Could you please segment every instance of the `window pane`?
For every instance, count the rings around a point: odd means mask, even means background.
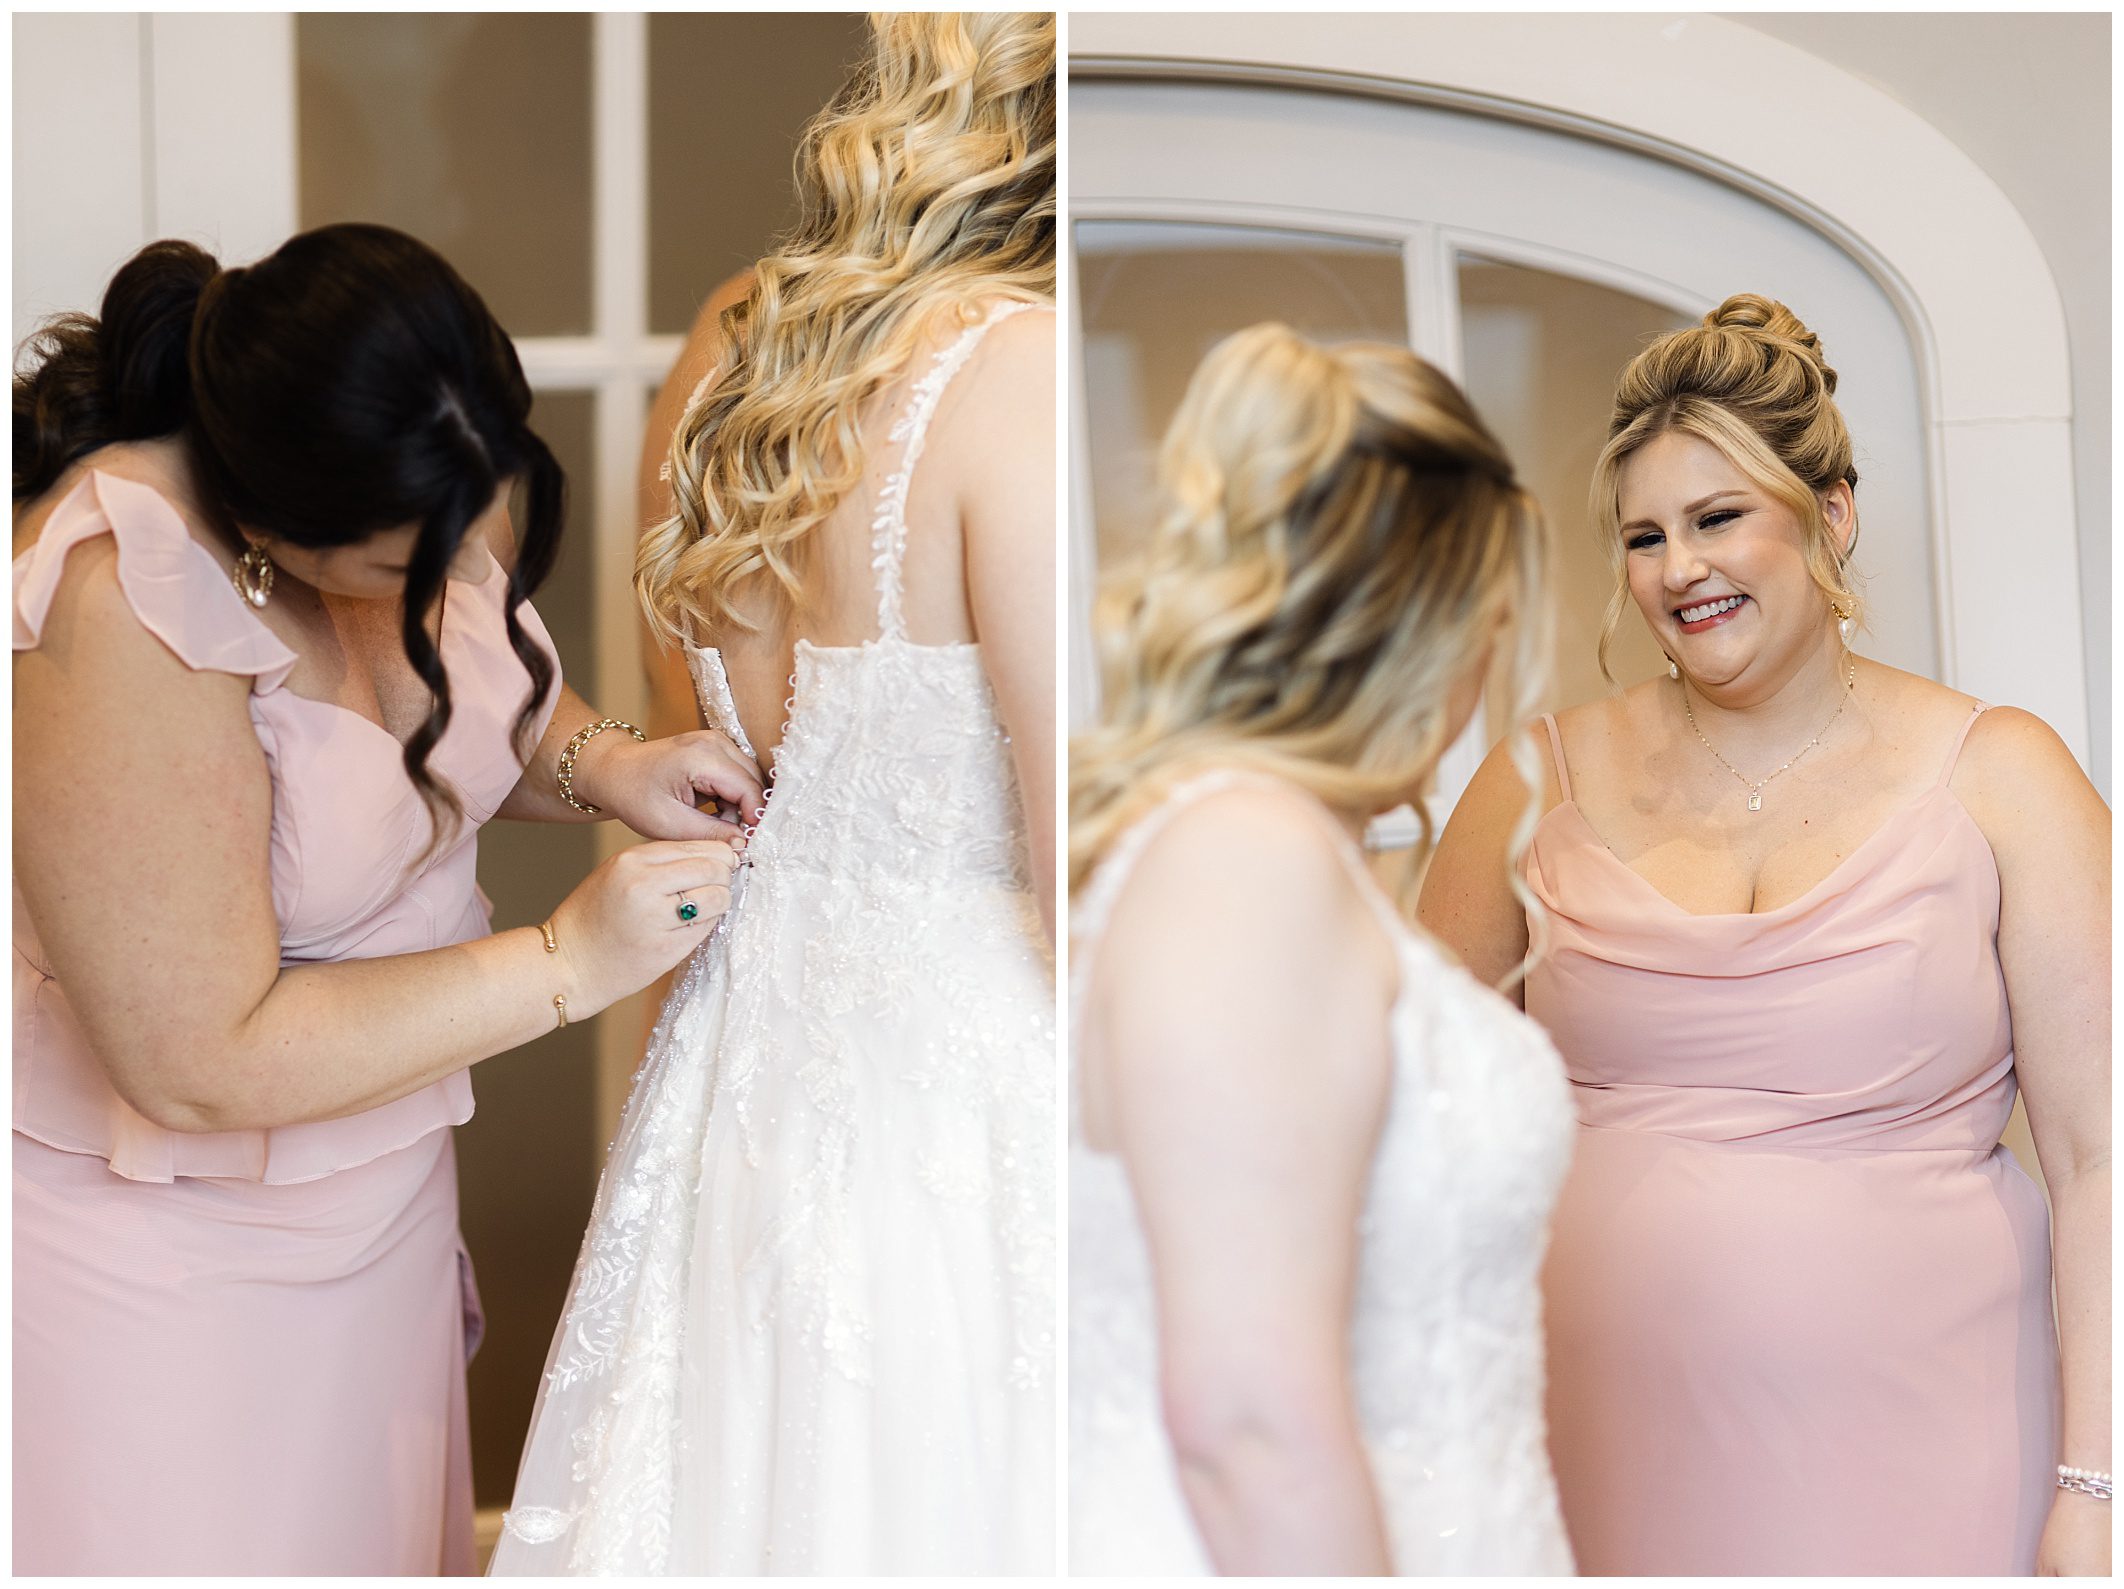
[[[657,333],[685,332],[708,295],[726,278],[751,266],[796,218],[791,172],[797,139],[804,125],[834,96],[866,49],[868,31],[861,13],[691,13],[653,13],[649,20],[650,324]]]
[[[1607,287],[1555,273],[1463,255],[1458,267],[1466,393],[1505,447],[1551,523],[1557,555],[1553,573],[1558,619],[1554,679],[1543,709],[1560,710],[1610,693],[1597,664],[1597,646],[1604,610],[1616,583],[1611,563],[1592,533],[1586,507],[1593,466],[1606,439],[1616,377],[1654,335],[1694,322],[1666,308]],[[1633,610],[1623,613],[1611,653],[1611,671],[1625,685],[1653,676],[1665,663]]]
[[[541,1373],[590,1209],[603,1152],[596,1134],[596,1023],[586,1022],[555,1030],[474,1070],[477,1113],[457,1131],[462,1229],[476,1266],[489,1328],[469,1373],[474,1471],[479,1506],[508,1505]],[[563,676],[592,699],[592,544],[589,520],[594,398],[585,392],[541,392],[531,419],[566,471],[572,491],[559,563],[533,601],[561,655]],[[597,858],[592,826],[496,821],[481,831],[478,880],[493,902],[496,930],[537,924],[593,868]]]
[[[512,336],[587,334],[591,328],[590,173],[591,18],[581,14],[384,14],[316,13],[297,17],[300,218],[304,227],[351,219],[388,224],[415,235],[442,252],[480,293]]]
[[[1197,363],[1229,333],[1262,321],[1278,320],[1322,341],[1367,340],[1407,345],[1405,272],[1397,244],[1250,227],[1172,223],[1080,222],[1074,227],[1098,563],[1104,574],[1126,563],[1141,548],[1153,509],[1156,448]]]

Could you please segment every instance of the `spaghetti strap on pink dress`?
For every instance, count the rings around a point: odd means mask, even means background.
[[[1537,827],[1525,875],[1552,919],[1552,950],[1527,981],[1527,1009],[1554,1036],[1572,1079],[1581,1127],[1545,1270],[1550,1436],[1566,1522],[1581,1571],[1590,1574],[2029,1574],[2052,1495],[2059,1399],[2046,1202],[1999,1141],[2016,1094],[2010,1019],[1997,950],[2000,886],[1989,843],[1946,784],[1974,712],[1933,783],[1800,899],[1762,914],[1692,915],[1672,903],[1606,848],[1575,805],[1553,719],[1548,724],[1564,798]]]
[[[50,967],[19,888],[14,893],[14,1567],[18,1574],[428,1574],[472,1571],[472,1504],[463,1371],[479,1322],[460,1236],[451,1127],[472,1113],[466,1073],[351,1118],[259,1131],[182,1135],[153,1126],[114,1093]],[[474,875],[476,832],[522,775],[508,734],[529,682],[503,631],[504,574],[450,587],[441,641],[455,712],[430,764],[461,793],[468,820],[458,839],[410,875],[431,830],[390,733],[354,712],[285,689],[295,655],[252,614],[169,501],[145,484],[90,469],[51,513],[38,540],[14,561],[14,649],[35,649],[71,548],[106,534],[116,539],[118,584],[139,620],[190,667],[251,676],[250,714],[272,778],[271,882],[284,966],[405,953],[465,942],[490,930]],[[527,604],[519,621],[551,654],[550,642]]]

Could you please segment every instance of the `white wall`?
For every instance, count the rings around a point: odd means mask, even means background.
[[[2107,798],[2113,791],[2111,435],[2111,19],[2105,14],[1898,13],[1890,14],[1743,13],[1726,16],[1861,77],[1934,125],[1981,167],[2021,213],[2046,257],[2063,303],[2072,357],[2073,444],[2092,775]]]
[[[115,267],[148,241],[174,235],[199,243],[229,263],[256,258],[295,229],[293,18],[286,14],[17,14],[13,20],[13,340],[16,346],[46,316],[68,310],[94,310]]]

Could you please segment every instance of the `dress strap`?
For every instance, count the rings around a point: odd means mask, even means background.
[[[685,417],[698,407],[722,372],[720,362],[711,365],[695,385],[682,408],[679,424],[683,425]],[[672,469],[667,442],[666,456],[659,466],[658,476],[660,483],[669,484],[672,479]]]
[[[1571,801],[1573,797],[1560,732],[1553,713],[1543,713],[1540,718],[1546,729],[1550,744],[1561,797],[1565,801]]]
[[[913,474],[926,442],[927,431],[946,387],[971,358],[985,334],[997,324],[1019,312],[1042,306],[1026,301],[1007,301],[996,306],[985,318],[967,327],[956,339],[935,356],[927,372],[913,384],[907,403],[887,434],[887,442],[904,444],[898,466],[883,485],[873,522],[873,569],[877,578],[879,631],[882,638],[905,639],[906,630],[903,606],[903,568],[907,537],[906,508]]]
[[[1989,709],[1989,703],[1978,702],[1964,721],[1952,744],[1938,775],[1937,785],[1944,786],[1950,779],[1967,738],[1979,717]]]

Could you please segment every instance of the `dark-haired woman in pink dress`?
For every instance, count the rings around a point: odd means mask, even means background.
[[[306,232],[250,268],[226,271],[188,244],[154,244],[117,272],[98,318],[70,317],[41,333],[14,388],[14,1568],[23,1574],[430,1574],[473,1566],[463,1364],[477,1323],[461,1244],[450,1127],[472,1112],[467,1067],[636,990],[697,946],[726,903],[734,829],[695,809],[695,790],[756,804],[757,771],[707,733],[641,745],[568,691],[528,597],[552,564],[560,523],[560,470],[527,423],[530,395],[508,341],[471,289],[430,249],[381,227]],[[473,876],[477,828],[492,816],[589,821],[599,807],[662,839],[607,861],[535,928],[493,934]],[[529,504],[518,536],[502,503],[520,481]]]
[[[1782,305],[1742,296],[1647,349],[1624,371],[1594,499],[1625,597],[1671,659],[1670,674],[1547,721],[1552,776],[1525,868],[1548,947],[1526,982],[1526,1009],[1550,1029],[1574,1081],[1582,1126],[1545,1273],[1551,1447],[1580,1570],[1593,1574],[2107,1574],[2109,1567],[2109,813],[2060,739],[2037,719],[1853,655],[1857,471],[1820,344]],[[1492,877],[1524,797],[1500,753],[1455,811],[1424,893],[1423,918],[1486,976],[1515,963],[1530,942],[1528,914]],[[1999,1142],[2017,1093],[2025,1099],[2052,1206]]]

